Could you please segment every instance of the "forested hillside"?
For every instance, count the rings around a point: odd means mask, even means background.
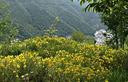
[[[89,12],[85,13],[81,10],[84,9],[76,2],[72,2],[69,0],[6,0],[6,1],[9,5],[10,10],[13,17],[14,22],[19,24],[20,35],[21,35],[24,37],[29,37],[34,35],[43,34],[43,30],[48,28],[53,22],[56,16],[57,18],[57,15],[60,19],[60,21],[57,25],[58,33],[60,35],[66,36],[72,34],[70,33],[76,30],[79,30],[85,33],[86,34],[92,34],[97,30],[104,27],[101,23],[99,16],[97,14],[91,13]]]

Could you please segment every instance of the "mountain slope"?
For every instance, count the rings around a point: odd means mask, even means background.
[[[76,3],[74,3],[69,0],[6,0],[6,2],[10,5],[10,9],[13,17],[14,22],[16,22],[22,27],[18,28],[20,29],[20,34],[24,37],[29,37],[35,35],[42,34],[43,32],[42,28],[43,29],[44,29],[50,26],[54,20],[55,18],[55,17],[59,16],[61,20],[61,22],[57,25],[57,29],[59,30],[58,34],[61,35],[70,35],[72,31],[77,30],[79,30],[85,33],[86,34],[93,34],[96,30],[104,27],[100,22],[100,20],[97,14],[87,12],[87,13],[82,12],[82,8]]]

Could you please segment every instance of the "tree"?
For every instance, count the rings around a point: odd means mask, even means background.
[[[13,41],[14,39],[17,35],[18,33],[18,29],[16,27],[16,23],[15,25],[11,19],[11,16],[9,11],[8,8],[7,4],[3,1],[1,0],[0,3],[1,4],[0,7],[0,42],[5,43],[10,43],[12,39]]]
[[[89,10],[87,11],[93,10],[91,11],[97,12],[101,15],[102,21],[108,26],[108,30],[112,31],[113,35],[114,35],[113,42],[112,42],[114,47],[118,49],[118,48],[122,48],[124,47],[124,43],[128,34],[128,0],[80,0],[80,3],[81,5],[87,2],[88,2],[88,4],[85,8],[85,11]]]
[[[60,18],[58,17],[57,16],[51,25],[47,30],[44,30],[45,33],[43,33],[47,36],[51,36],[49,37],[55,36],[58,30],[56,29],[56,25],[60,22]]]
[[[102,19],[104,23],[108,26],[108,30],[111,30],[114,36],[113,42],[113,46],[115,46],[117,48],[121,47],[122,49],[124,47],[124,43],[128,34],[128,27],[127,29],[128,25],[128,14],[126,12],[122,12],[122,10],[118,11],[114,11],[110,14],[109,15],[109,16],[106,15],[102,15]]]

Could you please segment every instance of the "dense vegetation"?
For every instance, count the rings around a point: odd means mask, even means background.
[[[93,38],[89,36],[85,36],[84,33],[81,33],[79,28],[78,31],[72,30],[74,31],[71,36],[67,37],[60,37],[55,33],[59,31],[56,28],[58,22],[60,22],[59,17],[57,17],[49,27],[48,29],[43,30],[43,34],[45,35],[33,37],[26,39],[22,40],[16,39],[18,33],[18,29],[17,29],[15,24],[16,22],[10,18],[10,13],[7,8],[9,8],[3,3],[5,2],[0,2],[0,14],[1,12],[0,19],[0,82],[67,82],[122,82],[128,82],[128,39],[127,34],[128,36],[127,30],[128,32],[127,23],[128,21],[127,16],[128,16],[126,11],[123,11],[128,9],[127,2],[126,0],[110,0],[112,1],[104,0],[87,0],[89,2],[87,7],[84,9],[87,10],[92,9],[97,12],[101,14],[102,21],[108,26],[109,31],[111,31],[114,36],[114,38],[112,38],[112,42],[113,46],[110,46],[106,45],[102,46],[94,45],[93,42],[94,42]],[[80,0],[80,4],[85,4],[86,0]],[[19,2],[17,0],[9,0],[9,2],[14,4],[13,1]],[[25,1],[23,0],[22,1],[18,0],[21,2],[25,5]],[[31,1],[27,3],[33,3],[33,1]],[[114,5],[116,5],[117,9],[113,6]],[[46,24],[50,22],[45,22]],[[118,18],[119,16],[119,20],[117,20]],[[54,1],[57,2],[56,0]]]
[[[125,50],[120,49],[118,50],[112,49],[106,46],[96,46],[85,43],[81,43],[68,39],[61,37],[34,37],[36,38],[32,38],[7,45],[1,45],[0,52],[1,56],[0,57],[0,81],[3,82],[67,82],[97,82],[124,82],[128,81],[128,79],[127,74],[128,76],[127,69],[128,69],[127,64],[128,53],[127,49]]]
[[[89,4],[85,7],[85,11],[90,10],[92,10],[101,14],[102,22],[103,20],[104,24],[108,26],[108,30],[110,30],[114,36],[114,37],[111,43],[112,44],[114,48],[118,49],[119,48],[124,48],[124,46],[126,39],[128,35],[128,1],[126,0],[108,0],[110,1],[106,0],[80,0],[80,4],[82,5],[86,3],[87,1],[88,3]]]

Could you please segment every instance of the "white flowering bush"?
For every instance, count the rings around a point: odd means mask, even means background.
[[[110,33],[108,33],[105,29],[101,29],[97,31],[96,30],[95,35],[94,33],[96,43],[94,44],[99,45],[105,45],[107,41],[108,43],[113,37],[114,36]]]

